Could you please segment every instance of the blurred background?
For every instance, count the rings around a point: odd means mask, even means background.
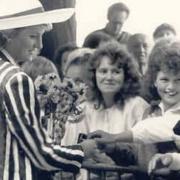
[[[177,32],[180,32],[180,19],[179,21],[180,13],[180,0],[121,0],[123,1],[117,0],[76,0],[76,10],[77,32],[77,44],[82,46],[82,42],[86,36],[86,35],[95,30],[104,27],[107,22],[106,17],[107,8],[112,4],[116,2],[124,2],[129,7],[130,11],[130,15],[127,21],[124,25],[123,29],[131,33],[135,33],[140,32],[147,34],[151,37],[154,30],[157,26],[165,22],[172,24],[176,28]]]
[[[59,8],[67,8],[71,7],[75,8],[75,13],[73,17],[69,20],[63,23],[55,24],[53,30],[45,35],[43,39],[44,43],[44,47],[42,51],[42,55],[51,59],[53,58],[55,49],[60,46],[66,43],[71,42],[75,42],[79,46],[81,46],[84,39],[89,33],[100,28],[104,27],[107,21],[106,16],[107,10],[110,5],[116,2],[121,2],[120,0],[50,0],[41,0],[42,3],[47,10]],[[152,37],[152,33],[157,26],[165,22],[173,25],[175,28],[178,34],[180,34],[180,19],[179,21],[180,13],[179,9],[180,5],[180,0],[121,0],[126,3],[130,10],[130,15],[123,27],[123,29],[133,34],[139,32],[147,34],[150,37]]]

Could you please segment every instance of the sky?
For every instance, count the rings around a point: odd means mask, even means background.
[[[172,24],[175,28],[178,34],[180,34],[180,19],[179,21],[180,13],[180,0],[121,0],[123,1],[115,0],[76,0],[76,10],[77,32],[77,45],[81,46],[85,37],[91,32],[98,29],[103,28],[107,22],[106,16],[108,7],[112,4],[116,2],[123,2],[129,7],[130,11],[130,15],[127,21],[124,25],[123,29],[131,33],[145,33],[151,37],[154,30],[157,26],[165,22]]]

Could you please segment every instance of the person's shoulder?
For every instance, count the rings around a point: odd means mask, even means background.
[[[145,101],[142,97],[138,96],[133,96],[135,97],[128,98],[125,102],[129,104],[147,104],[148,105],[147,101]]]
[[[95,36],[101,33],[107,34],[104,28],[102,29],[98,29],[89,33],[86,37],[86,39],[88,39],[93,36]]]
[[[98,106],[98,102],[94,101],[85,101],[83,104],[84,108],[84,111],[89,114],[90,113],[91,114],[95,113],[100,110],[102,110],[102,107],[100,106]]]
[[[11,63],[11,67],[13,70],[13,68],[15,69],[5,76],[7,77],[3,78],[7,80],[6,81],[5,85],[9,84],[9,85],[13,86],[17,84],[22,83],[22,85],[33,84],[33,82],[31,78],[24,72],[23,72],[21,68],[15,65],[12,65]]]
[[[14,76],[21,71],[19,67],[10,63],[11,62],[5,61],[0,61],[0,81],[1,87],[5,86],[8,81]]]
[[[132,34],[126,31],[122,31],[122,35],[123,34],[127,36],[131,36]]]
[[[105,33],[105,28],[100,28],[102,29],[98,29],[96,30],[91,32],[90,34],[94,34],[102,32]]]
[[[121,43],[127,43],[129,39],[131,36],[131,34],[130,33],[126,31],[122,31],[119,37],[118,36],[118,41]]]
[[[134,96],[136,97],[132,97],[126,100],[125,103],[125,108],[130,110],[131,109],[133,111],[143,111],[148,108],[149,108],[150,105],[141,97],[139,96]]]

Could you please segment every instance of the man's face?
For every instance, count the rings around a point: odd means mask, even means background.
[[[140,35],[135,37],[127,43],[129,43],[128,47],[129,45],[129,50],[138,62],[138,63],[142,64],[142,65],[147,63],[148,56],[150,51],[150,41],[147,36],[143,35]]]
[[[21,64],[26,61],[31,60],[37,56],[42,48],[42,36],[45,31],[46,30],[42,27],[44,26],[31,26],[33,27],[23,28],[16,31],[18,32],[11,37],[11,41],[9,45],[11,48],[10,53],[13,57],[17,63]]]
[[[127,17],[127,12],[125,11],[114,11],[109,17],[109,27],[110,27],[109,29],[111,34],[115,36],[117,36],[120,32],[125,21],[126,21]]]

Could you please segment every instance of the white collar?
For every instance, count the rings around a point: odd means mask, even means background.
[[[164,105],[162,101],[161,101],[159,105],[159,106],[161,110],[163,115],[165,112],[171,112],[180,110],[180,102],[176,104],[170,108],[166,111],[164,109]]]

